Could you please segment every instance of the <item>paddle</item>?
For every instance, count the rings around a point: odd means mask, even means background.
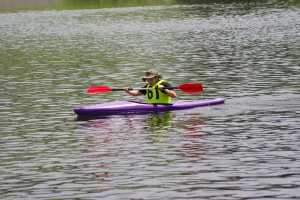
[[[183,92],[192,93],[202,92],[203,90],[202,84],[198,83],[184,83],[179,86],[171,87],[166,87],[166,89],[179,89],[183,91]],[[107,86],[93,86],[89,88],[88,87],[87,93],[104,93],[114,91],[124,91],[124,89],[120,88],[111,88]],[[129,88],[129,90],[152,90],[156,88],[154,88]]]

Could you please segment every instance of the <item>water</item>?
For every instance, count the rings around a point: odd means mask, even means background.
[[[297,199],[300,193],[299,140],[300,111],[299,106],[299,73],[300,15],[298,3],[272,2],[189,4],[96,9],[17,11],[0,13],[0,96],[0,124],[1,130],[0,151],[0,199],[6,199],[212,199]],[[123,91],[91,95],[86,94],[86,89],[93,85],[107,85],[111,87],[140,87],[144,84],[141,78],[150,67],[156,69],[174,85],[191,82],[201,82],[206,90],[202,93],[192,94],[177,91],[179,98],[173,101],[183,101],[223,97],[227,98],[226,104],[160,114],[113,116],[87,120],[77,120],[73,111],[74,107],[117,100],[132,99],[144,101],[144,97],[129,97]]]

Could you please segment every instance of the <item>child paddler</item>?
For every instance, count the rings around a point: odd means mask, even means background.
[[[170,83],[169,84],[166,80],[162,80],[162,76],[155,70],[148,70],[145,75],[142,79],[145,83],[146,79],[148,83],[142,88],[156,88],[152,90],[130,90],[128,89],[130,88],[126,87],[124,89],[126,93],[132,96],[136,96],[145,95],[147,104],[148,103],[169,103],[171,102],[171,98],[175,98],[177,97],[176,92],[172,89],[166,89],[172,87]]]

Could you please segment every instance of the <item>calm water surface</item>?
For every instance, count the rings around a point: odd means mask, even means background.
[[[225,4],[217,3],[205,4],[93,9],[0,12],[0,131],[0,199],[215,199],[300,199],[300,136],[299,132],[300,116],[299,100],[300,96],[299,78],[300,62],[300,10],[297,4],[289,5],[284,2],[261,3],[257,2],[245,3],[234,2]],[[143,100],[143,97],[129,97],[123,92],[116,92],[88,95],[85,90],[92,85],[107,85],[111,87],[139,87],[143,85],[141,78],[146,70],[151,68],[156,69],[174,85],[191,82],[201,82],[206,90],[202,93],[190,94],[178,91],[179,98],[173,101],[183,101],[223,97],[227,99],[225,104],[160,114],[111,116],[87,120],[77,120],[73,107],[126,99]]]

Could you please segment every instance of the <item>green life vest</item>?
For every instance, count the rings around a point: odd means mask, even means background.
[[[155,90],[155,89],[153,90],[146,90],[146,102],[149,103],[170,103],[171,101],[171,97],[159,90]],[[161,80],[157,82],[152,86],[153,89],[159,85],[164,82],[166,82],[165,80]],[[147,84],[146,88],[150,88],[151,86],[148,84]]]

